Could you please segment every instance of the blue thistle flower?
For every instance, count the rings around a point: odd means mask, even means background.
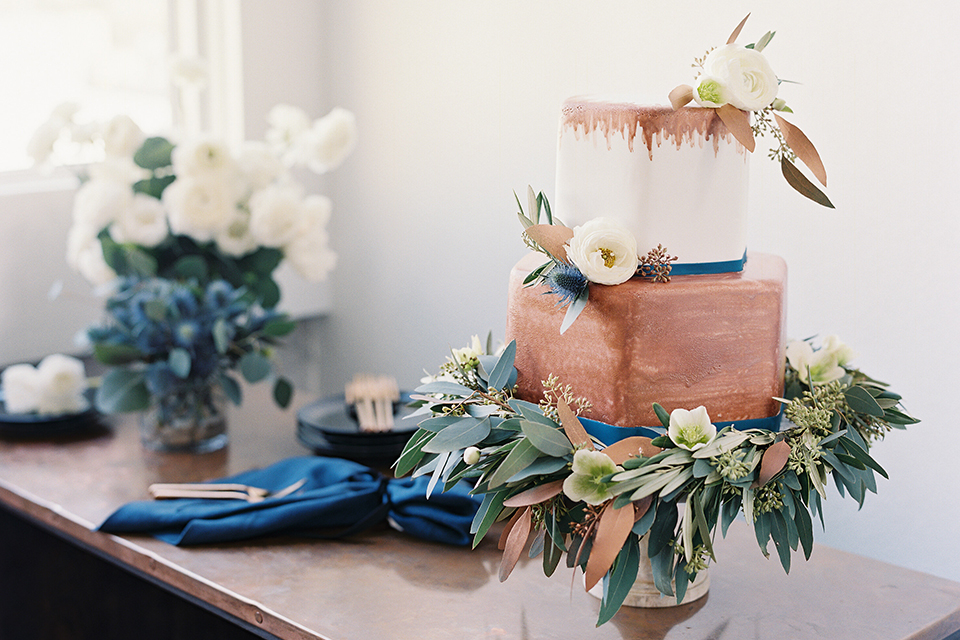
[[[588,286],[588,280],[574,264],[558,261],[544,278],[545,284],[551,288],[549,293],[556,294],[559,298],[557,305],[564,308],[581,296]]]

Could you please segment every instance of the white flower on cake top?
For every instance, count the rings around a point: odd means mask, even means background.
[[[715,49],[708,54],[703,63],[703,71],[694,87],[693,98],[701,106],[713,108],[728,104],[745,111],[754,111],[766,108],[772,104],[777,95],[779,81],[768,61],[759,51],[733,43]]]

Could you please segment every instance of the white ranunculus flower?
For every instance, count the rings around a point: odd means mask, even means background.
[[[160,200],[142,193],[136,193],[133,197],[130,207],[123,211],[110,227],[110,234],[114,241],[121,243],[132,243],[147,247],[154,247],[164,240],[169,234],[166,212]]]
[[[162,198],[164,205],[167,209],[170,228],[174,234],[188,236],[199,242],[208,242],[227,227],[232,220],[237,206],[237,186],[232,176],[226,175],[210,174],[202,177],[180,177],[164,190]]]
[[[230,256],[239,257],[251,252],[257,248],[257,241],[250,231],[250,214],[241,208],[237,208],[231,221],[214,237],[219,250]]]
[[[753,49],[749,49],[737,44],[727,44],[711,51],[704,60],[702,78],[708,85],[701,90],[701,80],[698,79],[694,92],[694,97],[700,104],[705,92],[708,97],[708,102],[712,102],[711,95],[722,95],[729,104],[746,111],[757,111],[769,106],[777,96],[778,86],[778,79],[763,54]],[[714,92],[709,85],[715,82],[722,88],[719,94]],[[704,106],[720,106],[716,104],[704,104]]]
[[[253,194],[249,200],[250,220],[250,231],[260,244],[270,247],[280,247],[291,242],[305,231],[305,227],[308,221],[305,217],[302,191],[296,185],[289,184],[285,185],[271,185]]]
[[[185,177],[202,177],[212,173],[229,173],[235,171],[236,163],[227,146],[218,140],[205,137],[177,145],[172,151],[172,161],[174,172],[179,179]]]
[[[128,184],[115,180],[93,178],[81,186],[78,190],[74,200],[73,219],[75,223],[96,229],[101,230],[118,219],[131,204],[133,197],[133,193]]]
[[[328,115],[315,121],[309,131],[304,133],[295,144],[300,162],[316,173],[322,174],[337,168],[354,149],[357,139],[357,128],[354,113],[336,106]]]
[[[107,156],[117,157],[132,156],[144,141],[145,135],[138,125],[127,115],[117,115],[106,124],[101,132],[101,137],[104,143],[104,149]]]
[[[74,413],[84,410],[89,406],[83,394],[87,387],[86,376],[83,363],[78,359],[60,354],[54,354],[45,357],[37,367],[40,394],[37,409],[40,414]]]
[[[285,167],[280,159],[265,142],[248,141],[243,144],[238,159],[238,169],[246,184],[251,191],[263,189],[284,173]]]
[[[798,373],[799,378],[802,382],[813,385],[824,384],[838,379],[844,376],[846,372],[839,364],[837,353],[823,348],[815,351],[807,341],[792,341],[787,345],[786,354],[788,362]]]
[[[268,114],[267,119],[269,127],[265,135],[265,140],[281,153],[285,153],[299,136],[311,128],[311,120],[308,114],[301,108],[286,104],[279,104],[274,106]]]
[[[691,411],[680,408],[673,410],[670,415],[668,434],[670,438],[678,447],[691,451],[695,451],[710,443],[716,437],[717,431],[716,426],[711,423],[709,416],[705,407],[701,406]]]
[[[132,185],[138,181],[149,177],[150,172],[137,165],[131,156],[106,157],[103,161],[87,166],[90,180],[105,181],[110,181],[122,184],[128,190],[132,192]]]
[[[639,261],[635,236],[624,226],[615,220],[601,217],[574,228],[574,233],[566,249],[567,256],[589,281],[597,284],[614,285],[627,281],[635,274]]]
[[[5,408],[8,413],[19,414],[28,413],[36,411],[40,401],[40,391],[39,376],[37,370],[31,364],[16,364],[5,368],[0,376],[0,383],[3,389],[3,397]]]

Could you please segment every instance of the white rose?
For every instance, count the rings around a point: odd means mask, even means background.
[[[282,153],[286,151],[297,137],[311,128],[311,120],[307,113],[299,107],[285,104],[278,104],[272,108],[267,117],[269,127],[265,135],[267,142]]]
[[[44,358],[37,367],[40,394],[37,410],[42,414],[74,413],[84,410],[89,406],[83,394],[87,387],[85,370],[82,362],[78,359],[60,354],[53,354]]]
[[[101,133],[104,144],[104,149],[107,156],[132,156],[144,141],[145,136],[140,128],[128,115],[117,115],[106,124]]]
[[[74,222],[94,229],[101,230],[119,218],[126,209],[130,207],[133,197],[133,193],[128,185],[120,181],[95,178],[88,181],[79,188],[74,199],[73,214]]]
[[[723,88],[722,92],[727,102],[740,109],[750,111],[760,110],[770,105],[777,96],[778,86],[778,79],[766,59],[761,53],[737,44],[728,44],[710,51],[703,63],[703,73],[694,90],[694,97],[700,104],[703,99],[701,95],[701,81],[709,83],[716,82]],[[703,106],[720,106],[712,103]],[[708,95],[714,93],[707,90]]]
[[[601,217],[574,228],[574,233],[566,249],[567,256],[588,280],[597,284],[614,285],[627,281],[635,274],[639,263],[635,236],[624,226],[615,220]]]
[[[15,364],[4,369],[0,380],[3,390],[3,397],[6,411],[15,414],[29,413],[37,410],[40,399],[40,389],[38,372],[31,364]]]
[[[287,261],[306,279],[315,282],[325,280],[330,272],[335,268],[337,261],[337,255],[329,246],[329,239],[326,231],[322,225],[314,225],[308,229],[284,247],[284,254]],[[321,199],[323,196],[314,196]]]
[[[239,257],[251,252],[258,247],[257,239],[250,233],[250,214],[242,209],[237,208],[230,222],[214,237],[219,250],[230,256]]]
[[[138,193],[133,196],[131,204],[127,209],[123,211],[110,227],[110,234],[114,241],[121,243],[132,243],[147,247],[154,247],[164,240],[169,232],[165,208],[159,200],[145,194]]]
[[[116,274],[107,264],[103,256],[102,246],[97,236],[98,230],[81,224],[74,224],[68,233],[67,242],[67,262],[69,266],[78,272],[91,283],[95,285],[105,284],[116,278]]]
[[[352,151],[356,145],[357,137],[356,119],[353,113],[337,106],[326,116],[315,121],[310,130],[304,133],[296,143],[297,152],[301,163],[316,173],[322,174],[337,168]]]
[[[162,197],[163,203],[167,210],[170,228],[174,234],[188,236],[199,242],[209,242],[232,221],[237,207],[236,192],[236,184],[230,176],[212,174],[202,177],[180,177],[165,189]]]
[[[185,176],[198,177],[203,177],[211,173],[229,173],[236,169],[235,161],[226,145],[219,141],[211,138],[202,138],[177,145],[172,151],[172,162],[175,174],[180,178]]]
[[[249,200],[250,220],[250,231],[260,244],[270,247],[280,247],[291,242],[305,231],[306,218],[303,205],[304,203],[301,190],[292,184],[285,185],[272,185],[253,194]]]
[[[238,160],[239,171],[248,188],[253,191],[265,188],[284,173],[285,167],[280,159],[266,143],[250,141],[243,144]]]

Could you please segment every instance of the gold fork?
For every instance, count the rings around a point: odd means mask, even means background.
[[[303,478],[298,481],[276,492],[271,492],[267,489],[234,483],[157,483],[149,485],[148,490],[155,499],[192,498],[219,499],[238,499],[253,503],[257,503],[269,498],[279,498],[287,496],[298,490],[306,483],[307,479]]]

